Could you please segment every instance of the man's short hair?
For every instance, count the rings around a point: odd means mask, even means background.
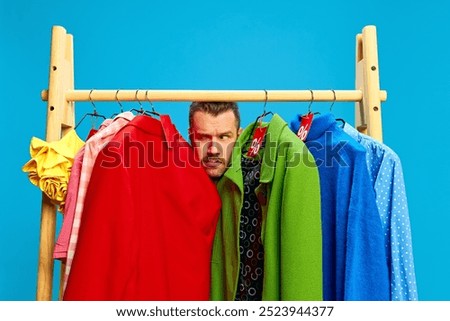
[[[191,128],[192,126],[194,112],[201,111],[210,114],[214,116],[217,116],[229,110],[233,111],[234,115],[236,119],[236,128],[239,129],[240,127],[240,115],[237,103],[233,102],[192,102],[190,106],[189,115],[189,124]]]

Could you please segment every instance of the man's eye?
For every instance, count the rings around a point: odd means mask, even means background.
[[[200,141],[203,141],[208,140],[208,136],[206,135],[196,135],[196,139]]]
[[[228,135],[222,135],[218,137],[222,140],[226,140],[230,138],[230,136]]]

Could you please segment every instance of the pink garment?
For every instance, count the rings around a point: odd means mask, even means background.
[[[135,117],[131,112],[125,112],[116,116],[107,127],[100,130],[89,139],[86,141],[78,188],[78,195],[76,201],[72,227],[68,246],[66,264],[64,279],[63,291],[64,291],[67,283],[67,279],[69,275],[78,239],[78,234],[82,215],[84,207],[84,203],[86,192],[97,155],[109,141],[113,138],[115,134],[131,120]]]
[[[68,182],[67,193],[63,214],[64,214],[62,226],[54,248],[53,257],[64,261],[66,260],[73,223],[78,195],[79,184],[81,173],[85,147],[84,144],[75,156]],[[98,130],[94,129],[90,130],[87,141],[96,133],[110,125],[114,121],[111,119],[107,119],[103,121]]]
[[[67,256],[67,253],[73,221],[78,193],[79,181],[82,167],[82,163],[84,154],[84,145],[77,153],[75,156],[70,175],[67,190],[67,192],[64,210],[63,223],[59,235],[55,244],[53,255],[55,259],[65,260]]]

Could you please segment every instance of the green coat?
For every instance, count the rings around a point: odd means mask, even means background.
[[[322,248],[319,177],[314,159],[304,144],[289,128],[285,121],[275,114],[269,124],[263,122],[263,126],[268,126],[264,150],[258,151],[263,158],[261,167],[260,184],[255,191],[261,203],[263,221],[261,235],[264,248],[264,267],[263,300],[322,300]],[[234,148],[230,166],[217,185],[222,201],[222,211],[217,226],[212,257],[212,267],[211,300],[234,300],[237,286],[239,271],[239,220],[243,199],[243,180],[241,168],[242,147],[251,136],[252,124],[246,128],[238,139]]]

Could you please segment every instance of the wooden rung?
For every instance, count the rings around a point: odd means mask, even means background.
[[[158,101],[228,101],[251,102],[261,102],[266,101],[266,91],[267,93],[267,101],[277,102],[288,102],[305,101],[330,102],[334,101],[347,102],[357,102],[363,100],[363,94],[361,90],[311,90],[280,90],[178,90],[147,90],[142,89],[138,90],[67,90],[65,94],[65,98],[68,102],[73,101],[140,101],[145,101],[149,100],[153,102]],[[385,101],[387,95],[386,91],[380,90],[378,100]],[[48,91],[44,89],[41,93],[42,100],[46,101],[48,98]]]

